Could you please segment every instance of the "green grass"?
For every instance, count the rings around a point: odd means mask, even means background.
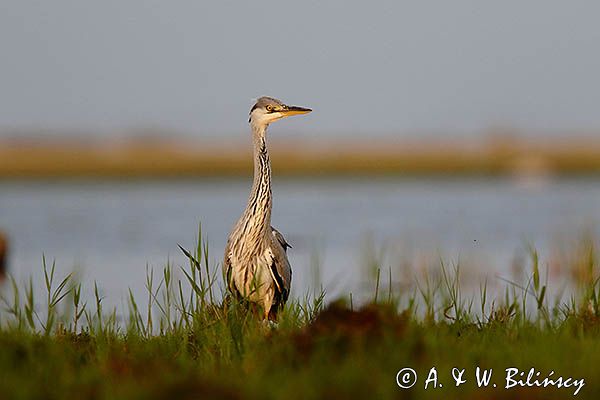
[[[190,255],[190,264],[181,268],[168,265],[159,274],[149,269],[146,276],[147,298],[138,300],[130,293],[126,310],[105,309],[97,284],[84,286],[71,275],[56,277],[54,265],[43,261],[46,297],[38,300],[31,281],[21,285],[11,278],[2,292],[0,319],[0,399],[43,398],[129,399],[176,398],[284,398],[289,399],[334,398],[572,398],[575,388],[504,388],[505,368],[536,369],[543,379],[552,369],[558,375],[586,380],[577,398],[599,398],[600,381],[597,369],[600,364],[600,291],[596,255],[591,248],[581,262],[589,272],[577,285],[578,289],[567,301],[555,302],[547,297],[547,288],[537,253],[531,249],[527,281],[507,283],[505,294],[493,299],[484,283],[477,298],[465,297],[460,286],[460,267],[440,263],[440,274],[417,283],[414,290],[399,294],[392,289],[392,277],[378,272],[371,301],[359,306],[348,298],[327,302],[323,291],[288,302],[276,328],[264,323],[235,301],[223,301],[224,293],[218,279],[218,266],[208,265],[208,245],[201,241]],[[416,370],[420,379],[412,389],[400,389],[396,383],[396,373],[407,366]],[[476,388],[475,367],[494,370],[492,381],[498,383],[498,388]],[[425,378],[434,365],[443,387],[424,389]],[[466,383],[456,388],[450,371],[454,368],[465,369]]]

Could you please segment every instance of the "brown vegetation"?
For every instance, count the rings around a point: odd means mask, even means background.
[[[482,141],[468,140],[439,140],[427,139],[416,141],[393,139],[381,139],[377,141],[356,140],[303,142],[273,137],[271,156],[278,175],[297,176],[332,175],[336,176],[385,175],[535,175],[596,174],[600,172],[600,141],[589,138],[576,138],[543,140],[530,140],[501,137]],[[110,177],[141,178],[224,176],[243,176],[251,174],[250,144],[245,141],[235,142],[204,142],[141,137],[135,139],[118,141],[30,140],[15,139],[0,141],[0,178]]]

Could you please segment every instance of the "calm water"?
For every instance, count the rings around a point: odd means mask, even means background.
[[[509,180],[432,180],[370,179],[366,180],[275,180],[273,223],[293,246],[289,254],[294,271],[293,294],[302,296],[317,277],[331,294],[365,291],[370,277],[364,267],[370,254],[374,254],[386,272],[390,268],[396,281],[407,281],[421,267],[435,264],[440,257],[471,265],[471,270],[489,276],[509,274],[511,265],[528,242],[542,251],[542,263],[556,243],[575,238],[585,229],[598,230],[600,218],[600,180],[565,180],[527,185],[518,184]],[[10,272],[20,280],[40,273],[42,254],[49,260],[55,259],[60,272],[79,270],[85,285],[97,279],[105,295],[115,303],[121,302],[129,286],[137,294],[143,294],[146,265],[160,269],[169,259],[175,266],[186,263],[176,244],[192,248],[200,221],[209,241],[213,262],[220,262],[227,234],[245,206],[250,182],[231,180],[220,181],[198,180],[173,182],[31,183],[16,182],[0,183],[0,229],[6,232],[11,239]]]

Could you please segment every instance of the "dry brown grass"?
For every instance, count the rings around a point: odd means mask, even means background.
[[[468,140],[403,142],[390,140],[373,143],[365,141],[323,142],[285,142],[275,139],[272,144],[272,159],[278,175],[297,176],[420,175],[549,175],[600,174],[600,141],[591,139],[558,139],[542,141],[518,140],[492,140],[476,143]],[[0,141],[0,178],[53,178],[57,177],[150,178],[220,176],[247,176],[252,172],[249,144],[244,141],[231,143],[174,142],[164,139],[143,139],[106,143],[90,141],[76,142],[65,140],[54,142]]]

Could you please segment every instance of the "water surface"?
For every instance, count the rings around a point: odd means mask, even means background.
[[[481,275],[506,276],[527,242],[534,245],[542,252],[542,262],[548,262],[553,245],[579,236],[583,230],[597,230],[600,219],[600,180],[561,180],[524,185],[508,180],[368,179],[333,179],[329,180],[275,180],[274,185],[274,205],[272,222],[292,244],[289,257],[294,270],[293,295],[300,296],[312,289],[312,282],[318,279],[332,295],[370,290],[370,279],[365,267],[374,258],[386,273],[392,271],[394,281],[407,282],[419,268],[436,265],[438,257],[463,263]],[[200,220],[209,243],[213,265],[220,262],[227,235],[245,206],[250,182],[245,180],[188,180],[172,182],[0,182],[0,227],[11,239],[10,272],[21,280],[40,273],[42,256],[55,261],[60,274],[76,269],[86,285],[96,280],[113,303],[121,301],[129,287],[137,294],[144,294],[146,266],[161,268],[169,259],[173,265],[183,265],[185,261],[176,244],[193,247]]]

